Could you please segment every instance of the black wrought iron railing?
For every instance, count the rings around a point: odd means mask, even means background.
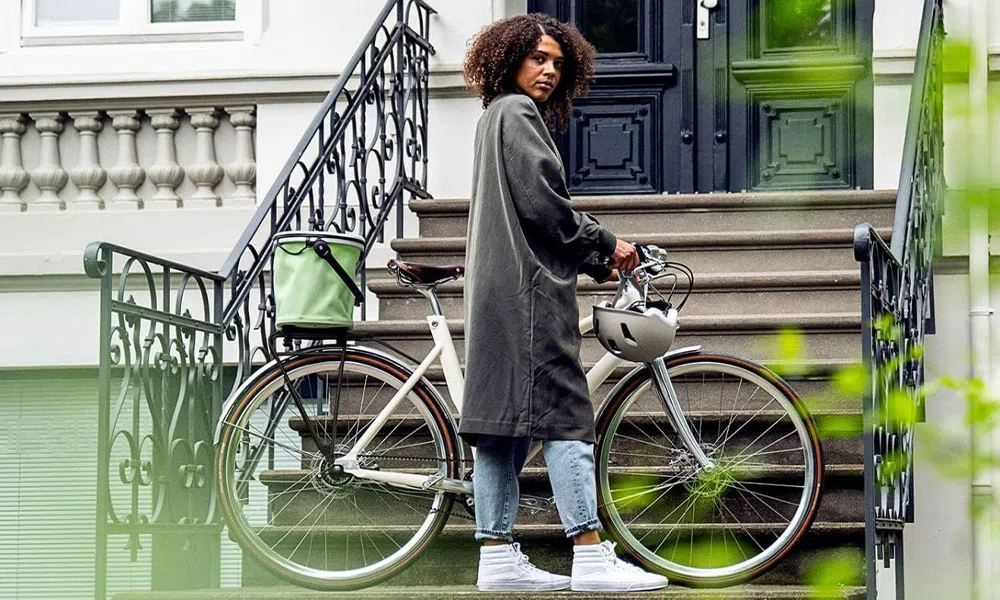
[[[281,231],[305,229],[359,233],[366,241],[359,272],[364,282],[364,258],[392,224],[398,237],[403,235],[403,200],[407,195],[426,198],[429,56],[435,52],[428,40],[432,8],[422,0],[388,0],[323,103],[238,242],[218,272],[210,272],[104,242],[93,242],[84,252],[86,274],[100,281],[100,337],[98,483],[95,598],[106,599],[109,537],[122,537],[134,561],[141,551],[152,550],[152,585],[158,589],[213,586],[219,583],[220,521],[215,502],[213,432],[225,397],[268,353],[266,339],[274,329],[274,304],[268,273],[271,238]]]
[[[862,341],[863,359],[868,381],[863,401],[864,415],[865,524],[867,595],[870,600],[878,598],[878,566],[894,570],[896,598],[903,598],[903,529],[914,517],[913,452],[914,424],[923,417],[922,388],[924,381],[923,347],[925,335],[934,333],[934,302],[932,264],[936,248],[940,209],[944,199],[942,50],[944,35],[942,0],[925,0],[909,110],[891,246],[868,224],[857,225],[854,236],[854,251],[861,268]]]

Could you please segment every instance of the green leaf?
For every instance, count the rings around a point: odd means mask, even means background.
[[[833,376],[833,384],[836,390],[843,394],[853,396],[859,396],[863,394],[868,387],[868,374],[863,364],[855,364],[838,369]]]

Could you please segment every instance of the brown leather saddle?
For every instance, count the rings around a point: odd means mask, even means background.
[[[464,274],[464,265],[432,265],[408,262],[392,259],[387,265],[390,272],[394,274],[401,285],[434,286],[457,279]]]

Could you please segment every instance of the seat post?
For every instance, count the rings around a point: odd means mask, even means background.
[[[436,291],[436,285],[428,285],[424,286],[414,286],[414,288],[424,296],[430,302],[433,315],[438,316],[443,316],[443,311],[438,297]]]

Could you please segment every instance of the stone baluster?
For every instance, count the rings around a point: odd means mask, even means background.
[[[187,169],[188,175],[197,188],[190,200],[185,203],[187,207],[215,207],[220,205],[220,198],[214,190],[224,176],[224,169],[217,163],[215,148],[214,131],[219,125],[219,112],[214,107],[199,107],[186,110],[191,117],[192,126],[196,128],[196,160]]]
[[[27,185],[30,179],[28,173],[23,167],[21,151],[21,136],[26,132],[25,117],[20,114],[0,115],[0,159],[0,212],[21,212],[25,207],[20,197],[20,193]]]
[[[118,134],[118,157],[116,165],[109,171],[110,179],[116,186],[118,190],[108,208],[116,210],[136,210],[142,207],[142,201],[136,191],[145,180],[145,171],[139,164],[137,159],[136,134],[140,127],[140,113],[134,110],[108,112],[112,119],[112,125]]]
[[[235,160],[228,166],[227,173],[235,185],[235,190],[226,203],[230,206],[253,207],[256,203],[255,183],[257,169],[255,160],[254,143],[254,128],[256,124],[256,106],[240,106],[229,109],[230,120],[235,130],[236,142]]]
[[[58,113],[43,113],[34,115],[35,126],[40,134],[39,164],[31,173],[32,180],[41,192],[37,200],[26,207],[31,211],[48,212],[61,210],[64,206],[58,194],[65,186],[69,178],[68,174],[61,164],[59,148],[59,136],[64,130],[64,117]]]
[[[70,173],[71,180],[79,190],[79,195],[75,200],[67,204],[67,209],[74,210],[96,210],[104,207],[104,200],[97,194],[107,179],[107,172],[101,165],[99,160],[97,136],[103,128],[103,122],[99,113],[95,111],[69,114],[75,129],[79,132],[80,140],[79,161],[77,165]]]
[[[148,169],[149,178],[159,189],[147,206],[159,208],[178,208],[181,204],[181,200],[175,190],[184,180],[184,170],[177,162],[175,133],[180,124],[180,112],[175,109],[146,110],[151,119],[151,123],[157,134],[156,156],[154,164]]]

